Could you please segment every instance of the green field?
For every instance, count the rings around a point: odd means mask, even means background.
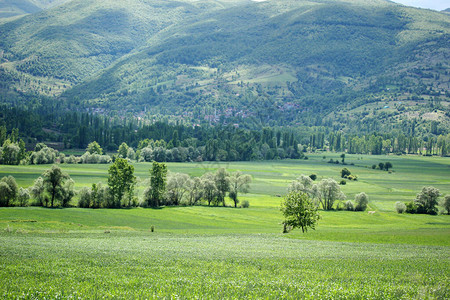
[[[168,170],[197,176],[224,166],[230,171],[240,170],[253,176],[252,191],[240,198],[250,200],[250,209],[199,206],[191,207],[168,207],[160,209],[49,209],[33,207],[0,209],[0,298],[120,298],[265,298],[335,298],[378,299],[383,298],[450,299],[450,216],[400,215],[394,212],[395,201],[411,201],[424,185],[433,185],[444,194],[450,193],[450,162],[448,158],[404,156],[374,156],[346,155],[347,168],[360,179],[342,187],[348,199],[353,199],[355,194],[364,191],[370,196],[369,209],[377,213],[339,211],[323,212],[316,230],[303,234],[297,230],[285,235],[281,234],[281,216],[279,206],[289,182],[301,174],[317,174],[319,179],[332,176],[336,181],[343,166],[325,163],[331,158],[337,159],[339,154],[310,155],[308,160],[288,161],[217,163],[171,163]],[[77,190],[100,181],[106,183],[107,165],[61,165],[75,181]],[[21,186],[28,187],[48,166],[0,166],[0,176],[13,175]],[[134,164],[140,184],[138,190],[141,194],[149,175],[150,163]],[[372,164],[389,161],[394,165],[392,173],[371,169]]]

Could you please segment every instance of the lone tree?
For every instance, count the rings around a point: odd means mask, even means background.
[[[161,205],[161,201],[166,190],[167,174],[167,166],[163,163],[159,163],[154,161],[152,165],[152,169],[150,171],[150,188],[147,192],[147,204],[152,207],[157,207]]]
[[[243,174],[239,171],[236,172],[231,174],[230,178],[229,176],[230,186],[229,196],[234,202],[234,206],[236,207],[239,202],[238,198],[238,194],[239,192],[246,193],[249,191],[250,186],[249,186],[252,180],[251,176],[247,174]]]
[[[132,197],[133,189],[136,182],[136,179],[134,175],[134,166],[129,164],[127,160],[123,158],[117,158],[113,165],[111,165],[108,171],[109,175],[108,181],[108,185],[110,188],[111,195],[113,198],[113,202],[115,207],[120,207],[123,197],[127,192],[131,198]]]
[[[281,210],[285,219],[282,224],[284,225],[283,233],[287,233],[291,228],[301,228],[303,233],[308,231],[308,227],[314,230],[317,222],[320,218],[318,208],[307,194],[302,192],[290,192],[285,198],[281,206]]]
[[[71,177],[68,174],[63,172],[59,166],[53,165],[49,170],[45,171],[42,175],[44,185],[45,189],[51,196],[51,207],[54,207],[55,200],[61,200],[65,181]]]

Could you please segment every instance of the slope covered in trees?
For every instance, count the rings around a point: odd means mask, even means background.
[[[180,119],[187,123],[238,124],[252,129],[275,125],[320,126],[354,133],[397,130],[406,122],[415,122],[422,132],[434,121],[440,123],[443,135],[449,132],[449,48],[450,20],[448,14],[406,7],[382,0],[372,1],[314,0],[308,1],[274,0],[261,2],[247,1],[97,1],[75,1],[1,25],[0,30],[0,101],[15,106],[36,104],[44,96],[56,102],[59,110],[70,109],[152,121],[155,114]]]

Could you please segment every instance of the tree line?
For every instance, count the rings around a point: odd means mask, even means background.
[[[33,185],[27,189],[19,188],[13,176],[4,177],[0,182],[0,206],[23,206],[32,205],[46,207],[66,207],[75,205],[71,202],[78,193],[79,199],[76,205],[83,208],[111,208],[134,207],[138,206],[155,208],[163,206],[195,205],[226,206],[226,196],[230,199],[235,207],[248,207],[249,203],[245,200],[241,203],[239,195],[248,192],[252,179],[250,175],[243,174],[239,171],[231,173],[220,167],[216,172],[208,172],[199,177],[191,177],[186,174],[168,172],[167,167],[164,163],[153,162],[150,172],[149,182],[141,198],[136,197],[136,189],[137,179],[134,173],[134,166],[129,163],[127,159],[118,157],[109,168],[107,184],[99,183],[83,188],[77,193],[74,189],[75,182],[58,165],[54,165],[35,180]]]

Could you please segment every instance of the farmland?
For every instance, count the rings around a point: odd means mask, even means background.
[[[337,180],[343,166],[326,163],[330,159],[339,160],[339,154],[324,153],[309,156],[309,160],[291,160],[264,162],[204,163],[168,163],[169,171],[186,173],[194,177],[223,166],[231,172],[238,170],[253,176],[250,194],[240,196],[250,202],[250,209],[199,206],[152,209],[82,209],[78,208],[50,209],[33,207],[0,209],[0,298],[9,298],[129,298],[363,298],[368,299],[391,298],[429,298],[444,299],[450,297],[450,216],[395,214],[394,205],[396,201],[411,201],[424,185],[431,185],[440,189],[442,194],[450,194],[450,163],[448,158],[405,156],[374,156],[346,155],[347,168],[358,176],[358,181],[349,181],[342,188],[348,199],[353,199],[355,194],[364,191],[370,196],[369,209],[377,213],[337,211],[324,212],[316,230],[302,234],[298,230],[282,235],[280,204],[289,182],[301,174],[318,174],[318,179],[332,177]],[[60,165],[75,181],[77,190],[98,182],[106,183],[108,165]],[[13,175],[20,186],[27,187],[49,166],[0,166],[0,176]],[[135,166],[139,182],[137,191],[140,195],[148,181],[150,164],[138,162]],[[370,166],[388,161],[393,164],[393,172],[374,170]]]

